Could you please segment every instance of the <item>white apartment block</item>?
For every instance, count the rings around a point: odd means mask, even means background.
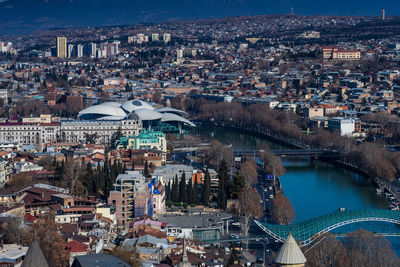
[[[86,139],[86,134],[92,135],[97,134],[98,138],[96,139],[96,143],[107,144],[111,139],[113,134],[117,132],[120,128],[122,136],[138,135],[142,127],[142,124],[140,120],[136,120],[128,119],[129,120],[111,121],[102,120],[96,121],[85,121],[87,120],[79,121],[80,120],[62,121],[61,124],[61,134],[60,138],[62,142],[70,142],[74,143],[79,142],[84,142]]]
[[[56,140],[58,135],[60,131],[60,123],[11,123],[0,123],[0,143],[16,142],[20,145],[38,145],[49,142],[52,140]]]
[[[355,120],[351,118],[337,117],[335,117],[328,120],[328,128],[331,132],[339,134],[342,136],[352,136],[352,135],[355,130]]]
[[[112,135],[120,130],[123,136],[138,135],[140,130],[142,129],[142,122],[137,119],[129,119],[125,120],[106,121],[74,120],[49,123],[15,122],[10,122],[0,123],[0,143],[7,143],[14,142],[21,146],[28,145],[41,146],[52,141],[56,140],[64,142],[72,142],[77,143],[86,141],[86,134],[92,135],[97,134],[96,144],[104,144],[110,142]]]

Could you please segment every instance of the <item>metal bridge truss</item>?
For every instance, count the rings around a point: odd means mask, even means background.
[[[278,225],[268,224],[257,221],[255,222],[260,228],[277,241],[284,242],[289,233],[292,233],[295,239],[300,241],[300,246],[307,246],[320,236],[337,228],[350,224],[362,222],[382,222],[400,224],[400,211],[384,210],[347,210],[345,211],[340,211],[330,214],[317,217],[300,223],[289,225]]]

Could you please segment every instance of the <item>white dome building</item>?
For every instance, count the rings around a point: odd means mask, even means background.
[[[123,103],[123,104],[116,102],[107,102],[89,107],[79,112],[78,117],[84,120],[123,120],[128,118],[135,114],[142,122],[144,128],[152,129],[151,128],[165,132],[182,132],[184,126],[195,127],[195,124],[185,118],[189,115],[184,111],[168,107],[164,107],[156,109],[153,106],[146,102],[141,100],[131,100]]]
[[[79,112],[78,116],[82,119],[97,119],[109,116],[113,116],[125,118],[128,114],[119,106],[122,106],[118,103],[111,102],[107,102],[99,105],[95,105],[87,108]]]
[[[154,110],[154,107],[149,104],[146,102],[139,100],[132,100],[125,102],[121,105],[120,105],[126,112],[131,113],[134,111],[138,109],[141,109]]]

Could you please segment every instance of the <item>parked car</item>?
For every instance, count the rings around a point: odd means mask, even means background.
[[[238,239],[239,237],[239,235],[235,234],[230,234],[229,238],[232,239]]]

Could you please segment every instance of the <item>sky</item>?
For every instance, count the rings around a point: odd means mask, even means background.
[[[129,25],[141,22],[159,22],[177,20],[211,19],[224,17],[269,14],[289,14],[292,6],[295,14],[306,15],[354,15],[379,16],[381,9],[385,9],[388,15],[400,15],[400,0],[382,0],[378,1],[358,0],[249,0],[0,0],[0,35],[11,34],[23,34],[32,32],[36,30],[58,27],[75,27],[121,25]]]

